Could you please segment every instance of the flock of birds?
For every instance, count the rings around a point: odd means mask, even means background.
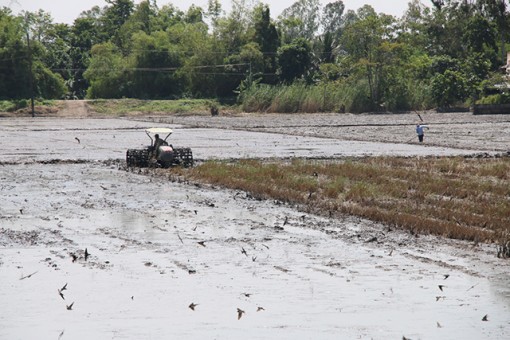
[[[86,262],[91,255],[86,247],[83,253],[83,257],[78,256],[74,252],[69,254],[71,258],[73,263],[77,261],[78,259],[83,258]],[[69,283],[65,283],[62,287],[57,289],[58,294],[61,299],[65,301],[65,297],[63,292],[67,290],[68,284]],[[240,320],[242,316],[246,313],[243,309],[237,308],[237,319]],[[193,302],[187,307],[193,311],[194,311],[199,304]],[[24,280],[31,277],[37,273],[37,271],[30,274],[21,277],[20,280]],[[70,311],[73,310],[74,301],[69,304],[66,304],[66,309]],[[203,247],[206,247],[206,241],[199,241],[196,243]],[[265,308],[258,306],[255,312],[265,311]],[[249,293],[241,293],[244,297],[248,298],[253,294]],[[248,257],[246,250],[242,247],[241,253]],[[134,300],[134,296],[131,296],[131,299]],[[191,275],[194,272],[190,272]]]
[[[444,292],[447,287],[446,285],[440,284],[439,283],[438,288],[441,292]],[[440,300],[442,300],[446,299],[446,296],[436,296],[436,302]],[[487,314],[482,317],[481,321],[489,321],[488,318],[488,314]],[[444,274],[443,278],[444,280],[448,279],[450,275],[448,274]],[[443,326],[438,322],[436,322],[437,328],[442,328]],[[404,337],[403,335],[402,340],[412,340],[412,339],[405,336]],[[476,285],[475,286],[471,286],[468,290],[468,291],[474,288]]]
[[[246,313],[245,311],[239,308],[237,308],[237,319],[240,320],[242,316]],[[195,308],[199,305],[193,302],[187,307],[189,308],[193,311],[195,311]],[[208,241],[197,241],[197,244],[203,247],[206,247],[206,242]],[[241,247],[241,254],[246,255],[244,256],[248,257],[248,254],[244,247]],[[240,294],[247,298],[250,298],[252,294],[250,293],[244,293]],[[258,306],[256,310],[256,312],[265,311],[265,308]],[[189,271],[190,275],[195,273],[194,269]],[[256,259],[256,258],[255,256],[251,258],[254,263]],[[181,242],[183,242],[181,237],[178,235],[179,238]]]
[[[87,262],[91,254],[89,253],[86,247],[85,250],[79,255],[72,253],[69,254],[73,263],[81,259]],[[64,293],[68,288],[68,283],[65,283],[62,287],[57,289],[59,297],[64,301],[66,301]],[[240,320],[246,312],[240,308],[236,309],[237,320]],[[200,304],[193,302],[188,305],[189,310],[195,311]],[[20,280],[28,279],[37,273],[37,271],[21,277]],[[441,292],[445,292],[447,286],[443,284],[439,284],[437,287]],[[65,305],[67,310],[72,311],[74,305],[74,301]],[[206,247],[207,241],[204,240],[195,242],[202,247]],[[248,253],[243,246],[240,251],[240,252],[248,258]],[[446,296],[436,296],[436,301],[447,299]],[[481,321],[485,322],[489,321],[487,314],[482,317]],[[256,312],[266,311],[264,307],[258,306]],[[249,298],[253,294],[249,293],[242,293],[243,297]],[[288,217],[286,217],[283,223],[284,227],[288,222]],[[412,339],[403,335],[402,340],[410,340]],[[450,274],[445,274],[443,279],[445,280],[449,278]],[[177,235],[181,243],[184,243],[179,234]],[[442,328],[443,326],[437,321],[437,327]],[[252,256],[252,261],[256,262],[256,257]],[[392,256],[393,248],[388,255]],[[190,274],[194,274],[194,270],[190,270]],[[23,210],[20,208],[20,214],[23,214]],[[80,143],[79,139],[76,138],[77,142]],[[59,337],[59,338],[64,334],[62,332]],[[130,297],[134,300],[134,295]],[[195,214],[198,214],[195,209]],[[470,289],[475,287],[473,285]]]
[[[87,261],[90,255],[86,247],[83,253],[83,257],[79,256],[74,253],[69,253],[73,263],[82,258]],[[68,284],[69,283],[65,283],[62,287],[57,289],[58,294],[61,299],[65,301],[65,297],[63,292],[67,290]],[[246,312],[240,308],[237,308],[236,314],[239,321]],[[189,304],[188,308],[194,312],[199,304],[193,302]],[[69,304],[66,304],[66,310],[73,311],[74,301]],[[37,273],[37,271],[30,274],[21,277],[20,280],[28,279]],[[438,289],[443,293],[447,287],[447,286],[443,284],[439,284]],[[203,247],[206,247],[206,241],[197,241],[197,244]],[[242,254],[248,257],[247,251],[241,246],[241,254]],[[446,299],[446,296],[436,296],[436,302],[440,300]],[[266,311],[264,307],[258,306],[256,312]],[[242,293],[243,297],[250,298],[252,294],[250,293]],[[489,321],[487,314],[482,317],[481,321]],[[443,278],[445,280],[449,278],[450,274],[445,274]],[[401,340],[411,340],[413,339],[403,336]],[[437,327],[442,328],[443,326],[437,321]],[[284,224],[288,223],[286,218]],[[182,243],[182,239],[179,236],[179,238]],[[134,296],[131,296],[131,299],[134,299]],[[256,260],[252,258],[253,262]],[[470,289],[474,288],[473,285]],[[64,334],[60,334],[60,337]]]

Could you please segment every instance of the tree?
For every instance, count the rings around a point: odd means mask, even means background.
[[[400,47],[398,43],[392,41],[393,26],[395,19],[391,16],[382,14],[379,16],[370,5],[366,5],[359,9],[352,21],[347,24],[342,39],[343,46],[352,61],[353,65],[366,79],[369,87],[369,97],[374,109],[379,107],[382,103],[382,94],[386,91],[385,85],[389,76],[388,71],[391,65],[398,62],[398,54]]]
[[[28,50],[26,45],[23,41],[26,37],[23,28],[23,19],[21,16],[15,17],[9,9],[5,7],[0,9],[0,80],[0,99],[12,99],[27,98],[31,96],[29,84],[30,75],[29,71]]]
[[[90,83],[82,76],[89,65],[92,46],[100,43],[105,42],[98,19],[99,7],[95,7],[93,11],[85,12],[78,18],[74,22],[71,28],[70,45],[71,47],[69,53],[72,65],[70,72],[72,74],[68,82],[68,86],[70,90],[70,96],[77,98],[84,98]]]
[[[85,79],[91,84],[86,93],[88,98],[120,98],[129,94],[128,88],[129,84],[127,76],[127,66],[126,61],[113,43],[108,42],[106,43],[98,44],[93,47],[91,51],[91,55],[90,64],[84,74]]]
[[[190,24],[197,23],[203,23],[203,9],[194,5],[191,5],[185,15],[184,20],[187,23],[192,23]]]
[[[334,43],[333,34],[330,32],[326,32],[323,36],[322,40],[322,44],[321,61],[324,63],[333,63],[335,58],[334,53]]]
[[[497,50],[496,39],[496,31],[495,26],[485,18],[478,14],[477,14],[470,18],[467,24],[467,28],[464,33],[463,37],[467,44],[468,51],[472,53],[484,53],[487,51],[490,55],[490,50],[493,54]]]
[[[508,26],[510,19],[510,13],[507,13],[508,5],[506,0],[478,0],[477,5],[481,13],[491,21],[495,21],[498,28],[498,33],[501,45],[500,49],[501,51],[501,57],[502,61],[506,61],[506,48],[505,43],[509,33]]]
[[[221,4],[219,0],[208,0],[207,14],[206,14],[211,20],[213,28],[214,27],[216,27],[218,21],[223,12]]]
[[[227,97],[232,96],[236,91],[239,92],[242,88],[249,87],[253,82],[253,75],[257,76],[257,75],[262,73],[264,69],[264,57],[257,43],[251,42],[243,46],[238,54],[228,56],[224,59],[224,63],[228,66],[225,67],[225,73],[220,79],[220,83],[218,87],[218,93],[220,96]]]
[[[337,40],[340,36],[343,25],[343,16],[345,8],[343,1],[335,1],[333,2],[327,3],[323,10],[322,21],[321,20],[323,30],[325,33],[329,33]]]
[[[66,92],[69,92],[74,77],[73,70],[73,63],[72,56],[70,52],[72,49],[71,28],[66,24],[52,24],[48,29],[46,33],[47,37],[47,41],[44,46],[45,50],[44,57],[42,58],[44,65],[54,72],[59,74],[65,81],[68,88]]]
[[[184,13],[176,8],[173,4],[167,4],[162,7],[152,19],[151,23],[152,26],[151,31],[165,31],[169,28],[183,21]]]
[[[134,4],[132,0],[104,0],[111,6],[107,6],[104,12],[103,21],[104,19],[104,28],[106,33],[112,40],[117,46],[121,47],[121,43],[120,38],[118,35],[119,31],[125,22],[128,20],[132,13],[134,8]]]
[[[276,71],[276,55],[279,45],[279,36],[275,25],[272,21],[270,15],[270,8],[266,5],[259,5],[254,10],[254,34],[253,41],[258,44],[260,51],[263,56],[263,67],[261,72],[265,74],[263,81],[267,83],[274,83],[276,80],[273,75]]]
[[[277,56],[278,68],[278,73],[282,82],[290,83],[296,79],[305,76],[306,73],[312,61],[311,54],[311,45],[303,38],[298,38],[290,44],[286,44],[279,48]]]
[[[431,86],[432,90],[432,95],[437,105],[444,108],[449,107],[458,102],[462,102],[468,97],[469,93],[468,85],[467,81],[459,71],[451,70],[447,70],[443,73],[438,73],[433,77]]]
[[[170,43],[165,32],[154,32],[151,36],[141,31],[133,35],[133,52],[130,57],[132,61],[131,65],[129,95],[129,97],[150,99],[161,98],[178,98],[184,88],[183,81],[178,72],[179,69],[182,65],[182,54],[176,46]]]
[[[284,43],[289,43],[299,37],[312,41],[318,31],[320,24],[320,12],[321,6],[319,0],[299,0],[283,11],[280,17],[280,29],[282,32],[282,38]]]
[[[54,28],[51,17],[47,13],[40,11],[35,13],[25,12],[15,18],[8,8],[1,8],[0,14],[0,97],[7,99],[18,99],[31,97],[60,98],[65,92],[65,86],[62,77],[48,68],[49,63],[57,60],[59,56],[52,48],[57,45],[52,34]],[[60,49],[61,56],[65,59],[65,49]]]
[[[321,61],[325,63],[333,63],[335,59],[335,52],[339,44],[342,31],[344,25],[343,14],[345,7],[342,1],[336,1],[327,4],[324,8],[321,22],[324,33],[321,40],[322,44]]]

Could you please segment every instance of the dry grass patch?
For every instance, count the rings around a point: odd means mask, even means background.
[[[269,162],[246,160],[233,163],[215,161],[207,162],[192,169],[185,170],[181,173],[188,178],[247,192],[256,197],[278,200],[300,205],[312,211],[327,214],[352,214],[418,233],[432,234],[478,242],[498,242],[503,245],[508,243],[510,228],[510,158],[473,159],[460,157],[446,158],[400,158],[378,157],[355,160],[335,161],[318,161],[296,160],[289,162]]]

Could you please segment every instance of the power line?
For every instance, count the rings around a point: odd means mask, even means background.
[[[94,68],[90,70],[99,71],[140,71],[155,72],[159,72],[176,71],[182,69],[200,69],[215,68],[237,66],[246,66],[251,65],[248,63],[238,63],[234,64],[227,64],[205,65],[192,66],[170,67],[164,67],[142,68],[144,67],[136,68]],[[82,68],[52,68],[51,71],[84,71],[89,70]]]

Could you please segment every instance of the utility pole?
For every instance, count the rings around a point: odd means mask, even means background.
[[[35,117],[34,100],[34,88],[33,69],[32,52],[31,50],[29,33],[28,20],[28,16],[26,19],[26,25],[27,25],[26,29],[27,45],[28,50],[29,70],[29,84],[30,88],[31,104],[31,111],[32,117]]]
[[[251,88],[253,80],[252,69],[252,62],[250,59],[249,66],[249,84],[250,88]]]

